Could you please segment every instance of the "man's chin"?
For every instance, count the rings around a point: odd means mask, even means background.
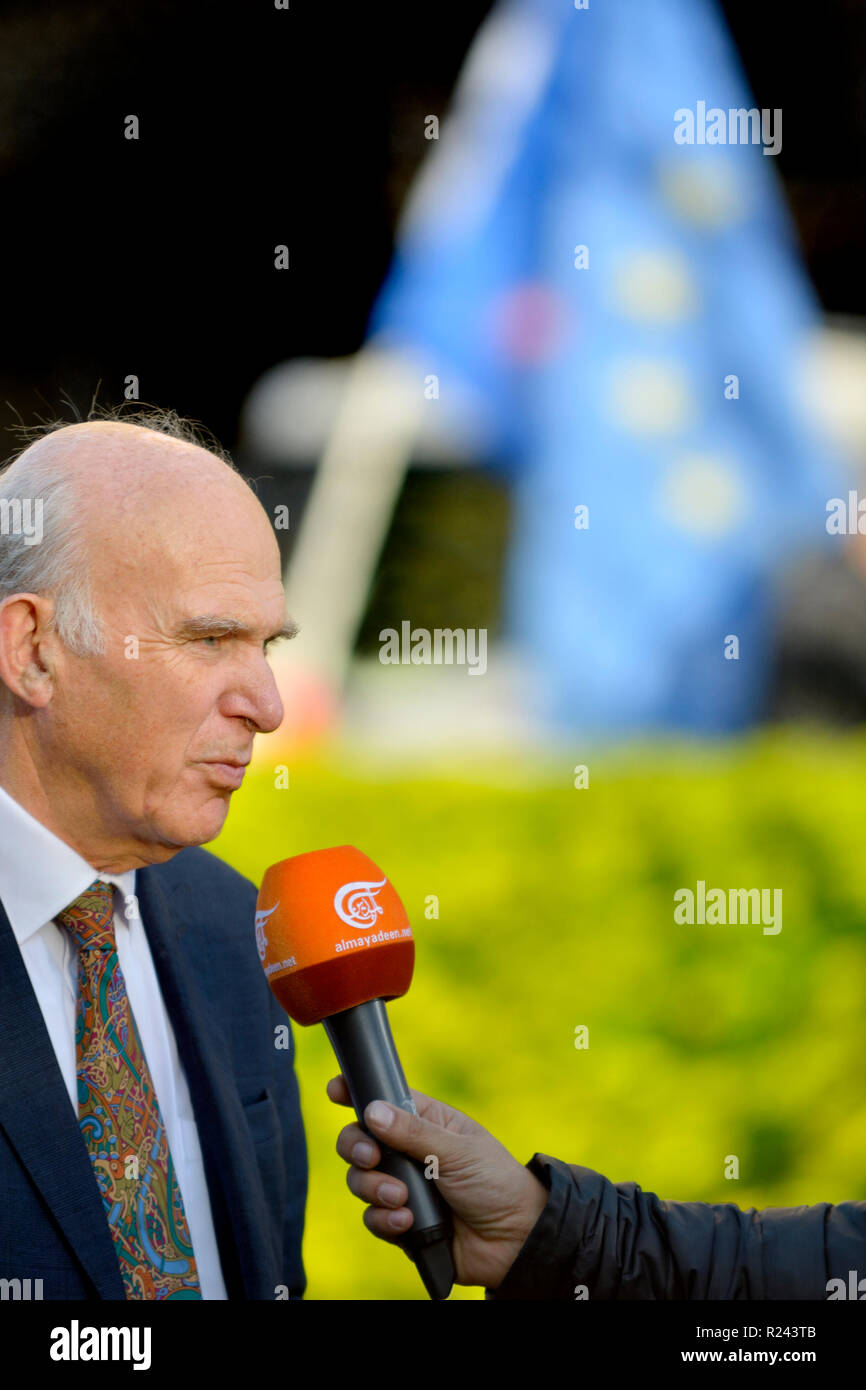
[[[165,839],[177,849],[202,845],[216,838],[220,833],[227,818],[231,796],[231,791],[218,791],[186,819],[164,829]]]

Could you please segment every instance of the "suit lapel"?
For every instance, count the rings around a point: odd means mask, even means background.
[[[233,1076],[232,1060],[225,1042],[226,1030],[222,1029],[189,958],[188,933],[194,925],[192,897],[166,891],[159,880],[159,866],[151,866],[137,871],[136,891],[163,998],[172,1023],[196,1118],[226,1290],[230,1298],[273,1298],[272,1280],[268,1278],[274,1258],[266,1237],[272,1223],[259,1179],[256,1158]]]
[[[0,904],[0,1123],[59,1226],[102,1299],[125,1299],[125,1290],[103,1204],[86,1145],[83,1140],[44,1020],[17,942],[1,901]]]

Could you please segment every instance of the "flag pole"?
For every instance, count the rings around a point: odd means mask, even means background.
[[[350,366],[343,398],[320,460],[285,577],[288,612],[302,628],[291,660],[336,696],[344,689],[354,645],[363,617],[379,559],[411,457],[422,399],[421,382],[404,357],[367,344],[357,353]]]

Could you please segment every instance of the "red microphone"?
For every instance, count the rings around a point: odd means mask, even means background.
[[[414,940],[406,912],[395,889],[375,863],[354,847],[343,846],[294,856],[267,869],[258,897],[255,927],[258,950],[270,987],[287,1014],[299,1025],[323,1023],[338,1060],[360,1125],[382,1150],[381,1170],[407,1184],[414,1225],[397,1243],[415,1263],[431,1299],[447,1299],[454,1281],[451,1212],[432,1180],[427,1179],[421,1162],[390,1149],[363,1124],[363,1112],[371,1100],[382,1099],[417,1114],[391,1034],[385,1002],[407,993],[414,968]]]

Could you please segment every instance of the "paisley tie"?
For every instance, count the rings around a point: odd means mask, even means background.
[[[114,929],[112,884],[97,880],[54,920],[69,933],[78,953],[78,988],[76,1040],[79,1125],[91,1159],[118,1258],[128,1300],[201,1299],[201,1292],[191,1240],[162,1117],[118,960]]]

